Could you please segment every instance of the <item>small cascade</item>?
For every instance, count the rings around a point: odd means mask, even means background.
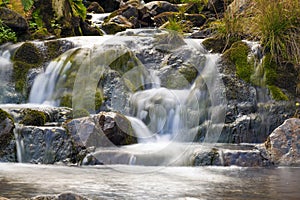
[[[14,134],[14,135],[16,142],[17,158],[17,159],[19,163],[23,163],[24,161],[25,152],[24,148],[24,144],[23,140],[20,135],[20,130],[22,129],[22,125],[16,123],[15,125],[14,132],[13,130]]]
[[[58,60],[55,60],[51,62],[50,63],[46,69],[45,73],[43,73],[37,76],[32,87],[31,92],[29,98],[29,103],[46,104],[51,105],[58,106],[58,102],[56,102],[53,98],[53,96],[56,84],[55,84],[58,80],[60,74],[67,70],[71,65],[71,62],[67,61],[68,56],[65,55]]]

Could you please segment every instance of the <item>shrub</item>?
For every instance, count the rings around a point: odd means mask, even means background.
[[[16,42],[17,40],[16,33],[13,31],[8,27],[0,20],[0,44],[2,44],[8,42]]]

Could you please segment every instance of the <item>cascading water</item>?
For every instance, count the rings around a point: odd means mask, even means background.
[[[205,142],[217,142],[222,126],[215,126],[223,123],[225,114],[224,107],[226,105],[225,98],[219,96],[224,89],[218,76],[217,65],[220,55],[207,53],[202,47],[198,40],[189,40],[177,42],[156,38],[165,37],[160,31],[151,31],[158,35],[154,37],[150,30],[146,30],[135,36],[118,35],[102,44],[100,43],[89,48],[87,44],[77,44],[77,48],[68,51],[50,63],[45,72],[41,74],[35,79],[30,95],[30,103],[49,103],[53,105],[59,105],[61,96],[67,92],[72,95],[73,109],[84,108],[92,112],[94,108],[86,103],[95,101],[95,91],[99,89],[104,96],[110,96],[112,102],[105,102],[110,109],[129,116],[132,126],[140,144],[114,149],[105,150],[101,149],[93,155],[98,159],[105,160],[109,157],[111,163],[114,155],[118,160],[121,153],[130,164],[168,165],[170,163],[189,163],[190,156],[180,156],[184,153],[192,154],[194,149],[188,149],[196,138],[199,130],[199,126],[206,125]],[[66,86],[71,77],[76,77],[72,84],[72,92]],[[191,81],[186,74],[195,73],[196,77]],[[164,78],[168,71],[173,74],[173,78]],[[149,60],[153,62],[142,63],[139,58],[144,61]],[[116,73],[112,80],[107,78]],[[101,78],[106,72],[106,79]],[[73,72],[77,72],[75,76],[71,76]]]

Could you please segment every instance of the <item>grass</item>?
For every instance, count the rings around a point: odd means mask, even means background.
[[[251,24],[251,30],[255,36],[260,39],[261,43],[264,48],[265,52],[270,53],[274,61],[279,64],[286,62],[299,63],[300,55],[300,5],[299,0],[253,0],[255,4],[254,5],[254,23]]]
[[[16,33],[13,31],[8,27],[0,20],[0,44],[2,44],[8,42],[16,42],[17,40]]]

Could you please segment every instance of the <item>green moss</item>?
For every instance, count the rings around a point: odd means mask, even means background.
[[[120,56],[109,65],[110,68],[116,71],[122,75],[127,72],[133,68],[138,64],[137,61],[138,61],[137,59],[132,52],[129,51]],[[111,56],[110,54],[109,56]]]
[[[247,58],[250,51],[250,49],[247,44],[246,44],[243,42],[235,42],[231,47],[231,48],[226,51],[223,56],[223,57],[227,58],[234,64],[236,68],[236,72],[237,76],[247,82],[250,82],[250,78],[251,76],[254,72],[253,64],[249,62]]]
[[[70,94],[67,94],[63,95],[60,99],[60,106],[65,107],[73,108],[72,107],[72,95]]]
[[[40,51],[33,43],[27,42],[23,44],[16,50],[16,51],[13,56],[13,61],[17,61],[24,62],[29,64],[38,65],[42,63],[43,61],[43,57]]]
[[[13,79],[15,83],[15,89],[20,92],[24,91],[26,84],[27,72],[28,74],[29,69],[35,68],[36,66],[34,65],[19,61],[15,61],[14,63],[13,70]]]
[[[10,114],[0,108],[0,122],[1,122],[7,118],[8,118],[14,122],[14,120]]]
[[[35,110],[27,109],[23,111],[25,114],[23,118],[20,122],[20,124],[36,126],[41,126],[45,125],[46,121],[46,116],[43,112]]]
[[[264,71],[265,71],[266,84],[269,85],[274,85],[276,83],[277,75],[276,68],[277,70],[277,65],[272,58],[271,54],[266,54],[268,55],[265,55],[262,63]]]
[[[86,109],[82,108],[74,110],[73,111],[73,116],[74,120],[76,118],[86,117],[90,115],[90,114]]]
[[[179,73],[183,75],[186,80],[190,83],[195,82],[193,81],[197,78],[198,72],[196,68],[192,66],[183,66],[179,69]]]
[[[282,91],[279,87],[273,85],[269,85],[271,86],[268,86],[268,88],[270,91],[272,98],[277,101],[286,101],[290,100],[288,98]]]

